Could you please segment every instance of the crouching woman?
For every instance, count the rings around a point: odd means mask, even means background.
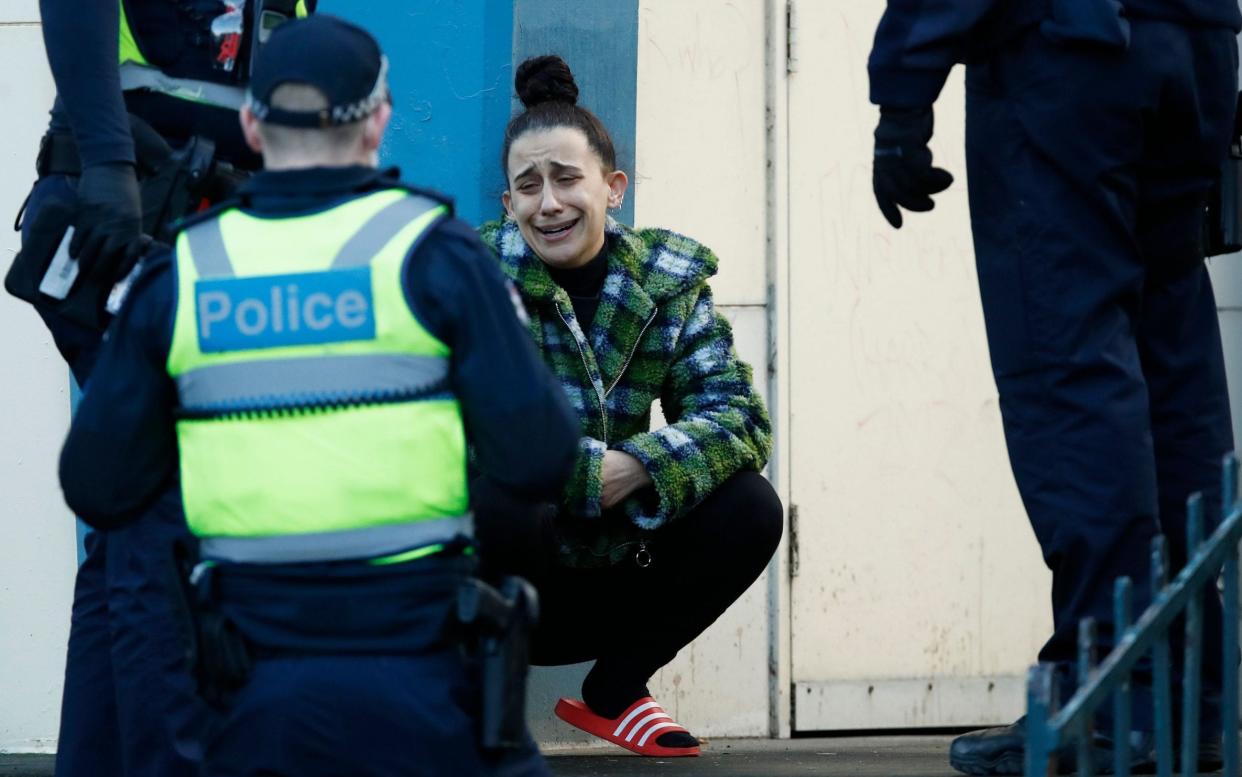
[[[578,90],[567,65],[557,56],[524,61],[517,71],[516,89],[525,107],[507,126],[502,159],[508,187],[502,198],[508,217],[480,229],[521,296],[536,346],[561,382],[584,427],[574,475],[560,503],[545,511],[542,541],[552,560],[533,575],[542,599],[542,617],[534,639],[532,662],[543,665],[596,661],[582,685],[582,700],[561,699],[555,713],[570,724],[645,756],[698,755],[698,741],[665,712],[647,689],[648,679],[713,622],[759,577],[781,539],[783,509],[771,485],[760,475],[771,449],[770,421],[752,385],[752,369],[736,357],[729,323],[714,309],[708,278],[717,271],[717,257],[699,242],[665,229],[632,229],[609,218],[607,210],[621,206],[629,178],[617,166],[612,139],[598,118],[576,103]],[[658,400],[668,425],[650,430],[652,406]],[[507,509],[489,505],[484,487],[475,510]]]

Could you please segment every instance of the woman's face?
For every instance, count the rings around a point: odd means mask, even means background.
[[[622,171],[605,172],[599,157],[590,147],[585,134],[577,128],[557,127],[527,132],[512,142],[507,160],[508,190],[501,196],[508,215],[515,220],[525,241],[546,265],[559,268],[572,268],[584,265],[597,255],[603,246],[607,208],[620,206],[628,181]]]

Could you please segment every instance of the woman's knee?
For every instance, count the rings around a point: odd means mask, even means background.
[[[744,471],[735,474],[727,480],[713,493],[711,500],[716,509],[727,512],[729,517],[729,532],[736,535],[757,550],[764,549],[769,557],[774,552],[782,537],[784,524],[784,509],[779,497],[770,482],[758,472]]]

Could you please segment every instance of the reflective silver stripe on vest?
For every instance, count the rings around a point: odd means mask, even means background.
[[[201,537],[201,554],[204,559],[244,563],[288,563],[380,558],[452,540],[460,536],[469,537],[473,536],[473,522],[470,513],[462,516],[409,523],[341,531],[255,537]]]
[[[138,64],[133,61],[120,64],[120,75],[121,87],[123,91],[143,89],[154,91],[181,99],[236,111],[245,103],[246,90],[242,87],[168,76],[155,68]]]
[[[332,268],[360,267],[370,264],[381,249],[409,224],[442,205],[430,198],[414,195],[402,197],[385,206],[367,220],[345,243],[332,261]],[[223,240],[222,228],[217,217],[188,227],[186,233],[195,266],[200,277],[234,276],[235,272]]]
[[[190,226],[185,232],[195,267],[200,277],[233,277],[235,273],[223,240],[222,229],[218,218],[212,218]]]
[[[241,408],[258,404],[269,407],[319,401],[380,399],[387,396],[406,396],[436,388],[438,383],[447,390],[448,360],[442,357],[401,354],[361,354],[235,362],[196,368],[176,378],[181,406],[188,411]]]
[[[374,257],[400,231],[414,221],[442,205],[431,199],[416,195],[401,198],[384,207],[367,220],[362,226],[344,245],[333,260],[332,267],[337,268],[364,266],[370,263]]]

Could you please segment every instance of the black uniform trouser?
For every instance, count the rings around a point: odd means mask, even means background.
[[[643,568],[631,557],[604,569],[572,569],[552,564],[533,580],[540,593],[541,618],[533,639],[532,664],[555,665],[597,660],[595,672],[608,674],[610,682],[640,686],[712,623],[760,576],[778,545],[783,527],[783,508],[769,481],[753,471],[735,474],[692,510],[653,534],[647,544],[651,563]]]
[[[1133,19],[1128,50],[1093,44],[1052,44],[1034,28],[967,74],[967,151],[972,224],[989,345],[1013,473],[1053,578],[1054,631],[1039,659],[1071,666],[1079,618],[1095,617],[1106,644],[1111,637],[1113,579],[1126,574],[1135,583],[1136,613],[1149,602],[1149,544],[1160,531],[1168,536],[1175,569],[1187,558],[1185,500],[1195,491],[1204,492],[1209,529],[1219,520],[1220,457],[1234,447],[1215,301],[1200,249],[1203,201],[1226,153],[1236,98],[1237,47],[1233,31]],[[1214,593],[1205,596],[1205,693],[1219,688],[1221,609]],[[1136,725],[1150,725],[1149,711],[1136,710]]]
[[[201,753],[198,740],[210,714],[198,698],[187,666],[169,587],[172,543],[190,541],[177,492],[169,492],[150,506],[140,518],[122,529],[91,533],[86,539],[86,556],[77,572],[69,630],[55,772],[58,777],[179,777],[199,774]],[[96,356],[101,335],[39,309],[60,350],[80,381],[85,379]],[[26,204],[23,239],[29,237],[29,225],[49,199],[72,199],[77,179],[53,174],[37,181]]]
[[[209,574],[218,607],[248,639],[255,659],[253,672],[231,700],[224,704],[205,741],[204,773],[213,777],[549,777],[548,767],[527,731],[516,748],[491,753],[480,748],[481,694],[478,665],[461,650],[452,623],[456,591],[472,572],[471,562],[447,553],[393,565],[348,564],[217,565]]]
[[[136,521],[121,529],[92,532],[86,539],[87,555],[77,573],[67,652],[55,773],[57,777],[190,777],[201,772],[201,738],[212,716],[198,696],[185,659],[185,651],[171,592],[173,543],[191,541],[181,512],[179,492],[167,492]]]

